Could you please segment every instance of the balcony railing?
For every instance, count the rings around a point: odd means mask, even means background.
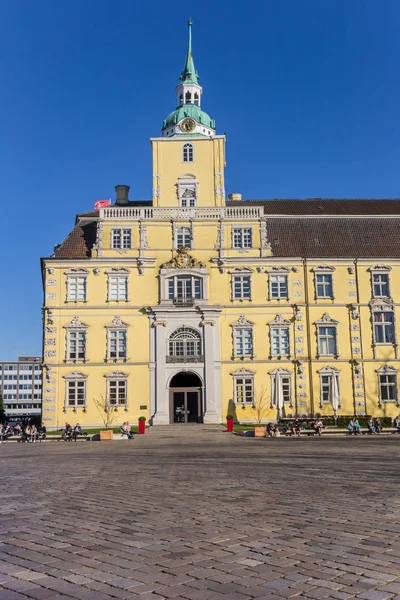
[[[167,355],[166,358],[166,362],[169,363],[189,363],[204,362],[204,355],[186,356],[175,356]]]
[[[131,207],[113,206],[100,209],[100,218],[104,220],[171,220],[178,219],[187,220],[191,219],[206,220],[230,219],[235,220],[256,220],[264,216],[264,210],[262,206],[214,207]]]
[[[177,297],[173,299],[173,304],[177,306],[193,306],[196,301],[196,299],[191,297],[188,297],[182,298]]]

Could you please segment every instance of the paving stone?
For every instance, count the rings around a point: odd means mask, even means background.
[[[397,461],[385,460],[399,451],[397,439],[309,439],[255,440],[222,434],[220,429],[183,428],[174,436],[167,427],[136,438],[134,446],[118,444],[89,444],[71,448],[68,444],[16,445],[3,445],[0,457],[2,474],[9,484],[0,490],[0,600],[120,600],[178,598],[189,600],[278,600],[294,598],[349,600],[355,596],[365,600],[387,600],[400,594],[400,527],[398,523],[399,504],[396,485],[400,468]],[[24,477],[33,472],[47,484],[25,493]],[[357,471],[357,487],[347,476]],[[126,494],[126,481],[134,482]],[[297,483],[287,492],[289,481]],[[368,463],[368,470],[359,467]]]

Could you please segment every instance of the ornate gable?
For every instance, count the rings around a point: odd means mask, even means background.
[[[246,315],[240,315],[239,318],[235,322],[231,324],[231,327],[235,328],[238,327],[254,327],[254,325],[255,323],[249,320],[244,316]]]
[[[112,322],[106,325],[107,328],[128,328],[129,326],[128,324],[122,321],[120,316],[116,316],[112,321]]]

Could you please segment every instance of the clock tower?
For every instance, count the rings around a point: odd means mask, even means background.
[[[183,70],[180,76],[180,82],[176,88],[177,98],[177,108],[163,121],[161,137],[151,138],[153,154],[153,206],[179,206],[186,207],[207,206],[223,206],[225,202],[224,172],[225,164],[225,136],[217,135],[215,121],[201,109],[201,100],[203,89],[199,83],[199,76],[194,64],[192,49],[192,23],[191,18],[188,23],[189,33],[187,54]]]

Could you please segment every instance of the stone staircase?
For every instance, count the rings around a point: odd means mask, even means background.
[[[225,432],[225,427],[218,424],[203,424],[191,423],[186,424],[182,423],[183,424],[156,425],[146,428],[146,435],[159,438],[166,437],[170,438],[173,437],[201,436],[205,434],[221,434]]]

